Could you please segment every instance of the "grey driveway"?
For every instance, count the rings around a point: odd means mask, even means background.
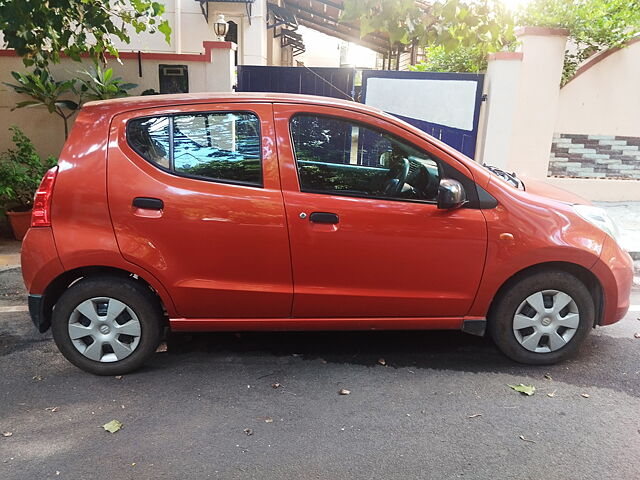
[[[79,479],[213,478],[272,479],[408,478],[549,479],[640,479],[640,340],[633,335],[640,330],[639,312],[630,312],[621,324],[593,332],[578,359],[551,367],[528,367],[509,362],[486,340],[455,332],[363,333],[218,334],[170,337],[167,353],[157,353],[146,369],[122,378],[90,376],[65,362],[49,337],[36,334],[26,313],[0,313],[0,431],[11,436],[0,436],[0,476],[1,480],[58,478]],[[0,306],[24,303],[18,269],[0,272]],[[507,384],[533,384],[538,390],[529,398],[507,388]],[[122,422],[124,427],[113,435],[100,427],[113,418]],[[634,291],[633,304],[640,304],[640,291]],[[337,394],[342,387],[351,391],[350,395]]]

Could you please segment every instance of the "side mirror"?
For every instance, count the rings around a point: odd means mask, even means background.
[[[467,200],[465,191],[463,185],[456,180],[450,179],[442,179],[440,181],[437,196],[437,209],[453,209],[461,207]]]

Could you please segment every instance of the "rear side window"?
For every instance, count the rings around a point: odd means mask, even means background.
[[[130,146],[140,155],[147,160],[152,163],[168,169],[170,166],[169,153],[170,149],[169,145],[170,141],[170,117],[155,117],[153,118],[137,119],[129,122],[127,135]]]
[[[262,186],[260,121],[256,115],[248,112],[214,112],[172,116],[134,119],[127,123],[127,138],[130,145],[138,154],[153,164],[180,176],[223,182]]]

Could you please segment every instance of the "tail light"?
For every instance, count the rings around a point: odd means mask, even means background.
[[[51,226],[51,204],[53,189],[58,170],[58,166],[55,166],[48,170],[43,178],[39,187],[35,194],[31,220],[31,227],[40,227]]]

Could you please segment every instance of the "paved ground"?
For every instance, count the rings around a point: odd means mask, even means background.
[[[640,331],[639,311],[633,311],[618,325],[594,331],[577,360],[547,368],[526,367],[509,362],[486,340],[455,332],[395,333],[332,333],[175,336],[169,339],[168,352],[158,353],[143,371],[120,378],[91,376],[76,369],[62,358],[49,337],[36,334],[25,312],[0,314],[0,431],[13,433],[0,439],[0,480],[61,478],[74,479],[200,479],[204,478],[273,479],[401,478],[554,479],[640,479],[640,341],[633,334]],[[18,269],[0,271],[0,306],[21,304],[24,300]],[[506,387],[518,383],[533,384],[538,391],[528,398]],[[100,426],[113,419],[123,422],[123,429],[113,435]],[[632,302],[640,305],[640,291],[635,290]],[[349,396],[337,395],[340,388],[352,390]]]

